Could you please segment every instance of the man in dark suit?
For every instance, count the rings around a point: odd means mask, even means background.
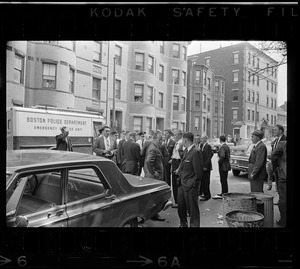
[[[250,188],[251,192],[263,192],[263,184],[265,180],[267,180],[268,175],[267,174],[266,168],[267,156],[267,150],[266,146],[262,141],[264,134],[261,130],[255,130],[252,134],[251,138],[252,142],[254,145],[250,154],[249,161],[248,173],[248,177],[250,181]]]
[[[129,135],[129,140],[125,141],[122,145],[122,150],[124,154],[124,158],[122,166],[122,171],[123,169],[124,173],[128,173],[133,175],[137,175],[138,171],[140,156],[141,158],[140,151],[140,147],[138,143],[136,143],[136,133],[132,131]]]
[[[101,135],[95,139],[93,147],[93,151],[97,154],[95,155],[103,157],[113,160],[114,156],[114,155],[117,151],[117,145],[116,140],[111,137],[110,134],[110,128],[109,126],[105,126],[100,130],[101,134]]]
[[[165,145],[168,153],[168,156],[165,156],[164,159],[164,180],[170,187],[171,185],[171,164],[170,162],[174,147],[176,142],[171,138],[173,136],[173,132],[169,129],[165,130],[165,140],[163,144]]]
[[[276,138],[273,143],[272,148],[272,152],[274,152],[278,146],[281,141],[286,141],[287,139],[286,135],[284,133],[284,128],[282,125],[276,124],[273,130],[276,137]],[[277,190],[278,184],[278,175],[276,167],[276,164],[274,164],[271,160],[272,166],[273,175],[275,179],[276,188]],[[271,190],[272,186],[270,183],[267,188],[267,190]],[[275,165],[275,167],[273,166]]]
[[[202,179],[203,173],[203,161],[202,152],[197,148],[193,142],[194,138],[193,133],[188,132],[183,135],[183,146],[186,148],[180,165],[177,171],[180,179],[180,184],[178,190],[178,213],[180,220],[180,227],[188,227],[187,216],[188,211],[190,218],[190,227],[200,227],[200,214],[198,202],[198,194],[199,184]]]
[[[145,143],[145,134],[147,133],[143,132],[139,132],[137,136],[137,138],[136,142],[139,144],[140,148],[140,152],[142,151],[144,143]],[[139,163],[138,175],[137,173],[138,177],[139,176],[141,175],[144,164],[144,159],[142,155],[141,155]]]
[[[227,180],[228,176],[228,171],[232,170],[231,169],[230,162],[230,150],[227,144],[226,143],[226,137],[222,134],[219,139],[221,144],[220,148],[218,152],[218,162],[220,179],[221,187],[221,193],[214,196],[213,198],[216,199],[222,199],[222,194],[227,193],[228,193],[228,184]]]
[[[61,130],[61,134],[56,136],[56,149],[58,150],[69,151],[73,151],[73,148],[71,138],[68,137],[69,133],[69,131],[67,127],[62,127]]]
[[[207,142],[208,137],[204,134],[201,138],[200,150],[202,150],[203,160],[203,177],[201,181],[200,188],[200,193],[204,193],[202,197],[200,197],[200,201],[206,201],[210,199],[211,198],[210,187],[210,176],[212,168],[212,164],[211,159],[213,155],[212,149],[210,145]]]
[[[122,169],[124,159],[124,155],[123,148],[122,146],[125,141],[129,140],[129,137],[130,131],[125,131],[124,133],[124,137],[122,137],[122,138],[119,142],[117,147],[118,149],[117,154],[118,166],[123,173],[124,171]]]

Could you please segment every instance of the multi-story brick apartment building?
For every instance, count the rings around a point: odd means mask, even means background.
[[[209,137],[217,137],[224,132],[224,104],[225,82],[225,78],[220,75],[216,75],[207,63],[203,65],[195,64],[195,62],[192,58],[188,63],[188,81],[187,124],[188,124],[187,129],[195,134],[200,136],[205,135]]]
[[[108,124],[115,126],[118,131],[124,129],[149,132],[152,128],[162,130],[169,128],[186,130],[187,66],[187,50],[188,42],[137,41],[133,42],[121,41],[9,41],[7,45],[7,106],[20,106],[29,107],[37,105],[42,105],[88,111],[97,111],[105,116]],[[113,116],[115,110],[115,122],[112,122]],[[112,97],[115,91],[115,98]]]
[[[265,129],[265,135],[270,137],[272,127],[277,123],[277,113],[278,85],[277,81],[278,73],[277,68],[278,62],[267,55],[248,42],[243,42],[238,44],[217,49],[189,56],[191,58],[197,56],[196,65],[203,65],[210,66],[214,73],[220,75],[224,76],[225,80],[224,128],[224,134],[228,135],[238,135],[243,138],[249,138],[252,131],[256,128],[261,128]]]

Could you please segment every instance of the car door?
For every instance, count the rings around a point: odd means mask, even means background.
[[[64,170],[50,170],[46,171],[33,171],[22,174],[15,178],[17,181],[25,177],[26,177],[27,182],[22,191],[22,192],[16,213],[16,217],[23,217],[27,219],[28,223],[28,227],[67,227],[67,221],[68,217],[66,213],[66,207],[63,201],[63,178]]]
[[[96,166],[83,166],[81,167],[77,166],[73,168],[69,168],[67,173],[66,200],[67,213],[69,217],[68,222],[68,227],[113,227],[119,224],[118,220],[121,214],[114,209],[115,204],[120,202],[119,200],[104,177]]]

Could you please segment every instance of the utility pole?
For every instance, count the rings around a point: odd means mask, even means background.
[[[114,56],[113,60],[114,58],[114,63],[113,78],[113,105],[112,120],[112,128],[114,132],[116,128],[115,123],[116,119],[115,114],[115,94],[116,96],[115,89],[115,77],[116,73],[115,69],[116,65],[115,67],[116,63],[116,59]]]

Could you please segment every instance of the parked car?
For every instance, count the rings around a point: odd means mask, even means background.
[[[7,226],[14,227],[114,227],[138,227],[138,219],[145,221],[172,205],[170,200],[171,192],[169,185],[162,181],[125,174],[120,171],[113,161],[93,155],[72,152],[45,150],[13,150],[7,152],[6,181],[6,220]]]
[[[244,140],[241,145],[233,146],[231,147],[230,160],[231,167],[233,175],[235,176],[239,176],[240,172],[248,172],[249,162],[249,158],[254,145],[251,140]],[[267,148],[267,161],[266,168],[268,164],[270,160],[271,152],[272,150],[271,145],[271,141],[269,140],[263,139],[263,142],[266,144]]]
[[[221,144],[219,140],[219,138],[212,138],[214,139],[210,139],[207,141],[210,145],[212,149],[213,153],[217,153],[219,151]],[[226,144],[230,147],[234,146],[234,143],[230,143],[226,142]]]

